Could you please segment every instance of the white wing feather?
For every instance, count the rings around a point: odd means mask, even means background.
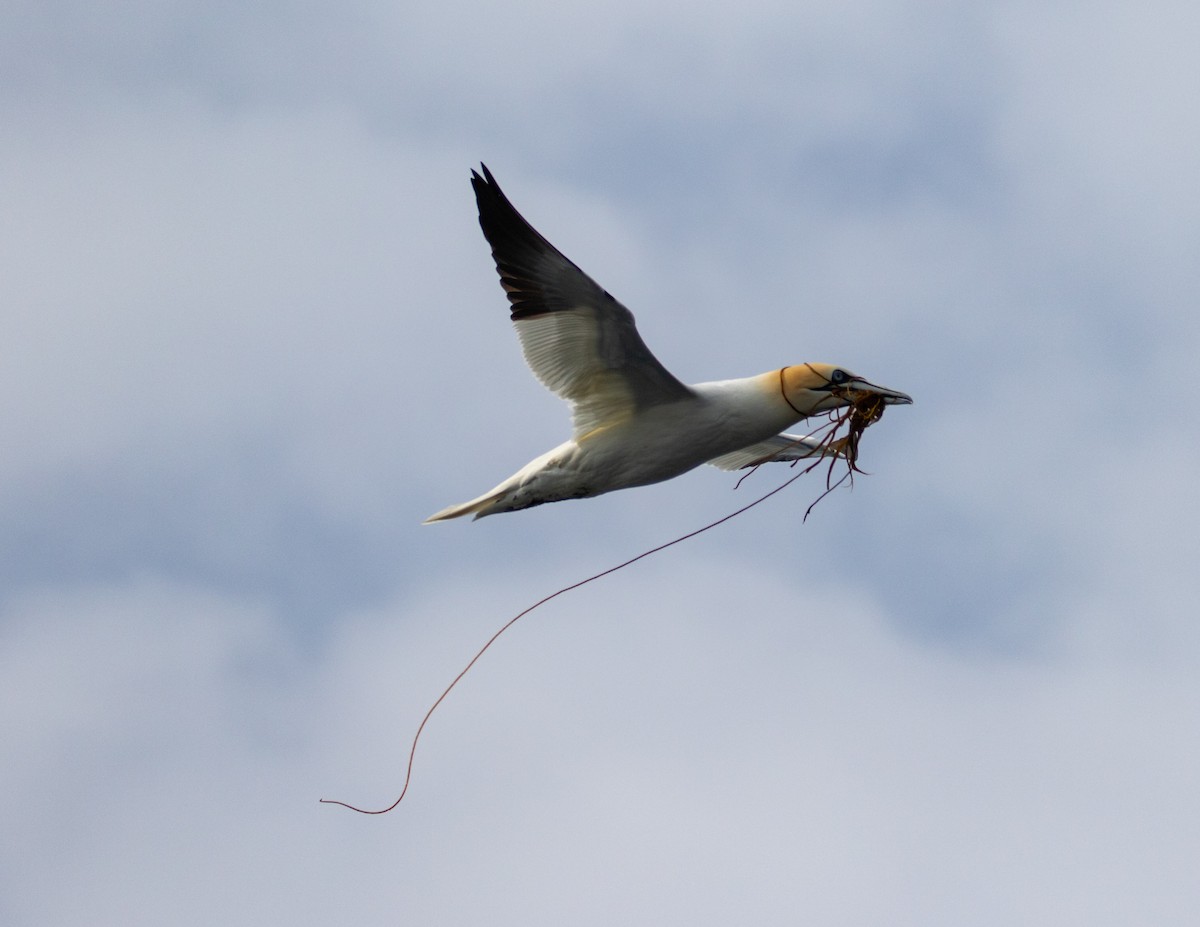
[[[738,470],[769,462],[798,460],[826,454],[833,456],[835,452],[831,450],[815,437],[793,435],[784,433],[731,453],[708,460],[709,464],[725,470]]]

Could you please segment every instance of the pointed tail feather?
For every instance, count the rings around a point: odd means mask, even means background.
[[[422,524],[429,524],[446,521],[472,514],[476,519],[491,514],[490,508],[504,493],[494,491],[471,501],[447,507],[428,517]]]

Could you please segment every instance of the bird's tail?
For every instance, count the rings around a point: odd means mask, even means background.
[[[501,490],[494,490],[469,502],[450,506],[439,511],[427,518],[422,524],[430,524],[454,519],[468,515],[473,515],[476,519],[492,513],[492,507],[505,493]]]

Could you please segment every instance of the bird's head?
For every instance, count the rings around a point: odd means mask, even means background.
[[[807,416],[854,404],[870,397],[880,397],[885,404],[911,404],[913,399],[904,393],[873,384],[844,368],[822,363],[804,363],[783,368],[780,372],[780,387],[784,398],[795,411]]]

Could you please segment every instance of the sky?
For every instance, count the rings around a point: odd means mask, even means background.
[[[0,918],[6,925],[172,923],[607,925],[615,923],[911,925],[1188,924],[1200,902],[1200,631],[1195,610],[1200,420],[1185,408],[1200,387],[1200,174],[1199,7],[1189,2],[937,2],[557,3],[90,3],[11,0],[0,14],[0,321],[0,742]],[[913,396],[863,436],[863,476],[801,518],[824,484],[815,472],[734,521],[549,603],[511,628],[442,705],[423,734],[408,797],[391,815],[363,818],[319,798],[383,807],[398,795],[413,731],[438,694],[496,628],[541,597],[727,514],[793,473],[766,467],[735,490],[736,476],[707,467],[661,485],[471,522],[421,526],[430,512],[477,495],[568,435],[567,409],[526,371],[476,216],[468,172],[484,161],[530,222],[634,312],[647,344],[685,382],[745,376],[808,360],[836,363]]]

